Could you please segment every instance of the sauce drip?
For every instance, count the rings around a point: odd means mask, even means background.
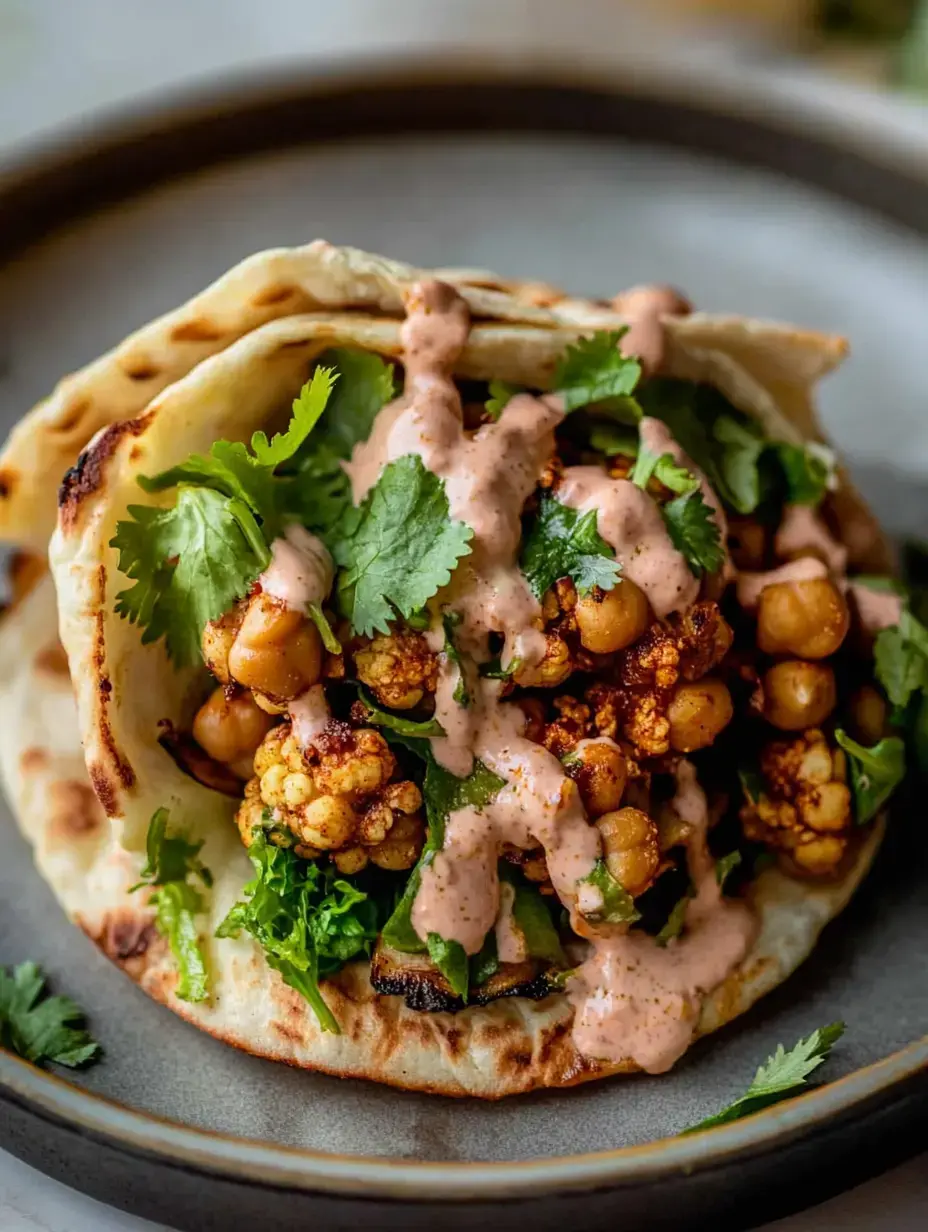
[[[629,480],[612,478],[599,466],[566,467],[557,490],[558,500],[581,513],[596,510],[598,534],[610,545],[622,567],[622,573],[644,591],[657,617],[663,619],[673,612],[685,610],[698,600],[700,581],[694,576],[682,555],[673,545],[658,506],[648,493]]]
[[[829,576],[827,566],[815,557],[805,556],[771,570],[757,573],[743,572],[737,578],[736,593],[739,604],[747,610],[754,610],[758,605],[761,593],[767,586],[790,582],[806,581]]]
[[[901,595],[888,591],[878,591],[861,583],[849,582],[848,591],[853,600],[861,625],[866,633],[874,635],[884,629],[898,625],[902,617],[903,603]]]
[[[818,513],[811,506],[794,505],[785,507],[783,519],[775,535],[774,545],[777,556],[786,559],[809,555],[821,559],[835,575],[842,576],[847,569],[848,553],[846,547],[835,539]]]
[[[301,526],[294,524],[272,543],[272,562],[258,579],[263,591],[280,600],[289,609],[308,614],[312,606],[321,606],[331,590],[334,578],[334,566],[329,552],[321,541]],[[326,727],[330,718],[330,712],[321,683],[317,684],[289,703],[288,710],[294,735],[302,748],[310,749]]]
[[[655,373],[664,363],[666,347],[666,335],[661,318],[670,315],[687,315],[691,310],[691,305],[680,293],[668,286],[655,285],[634,287],[613,298],[612,307],[628,320],[629,328],[619,347],[625,355],[638,357],[646,373]]]
[[[630,1059],[649,1073],[665,1073],[686,1050],[696,1031],[703,1000],[743,960],[756,931],[751,913],[743,904],[726,901],[720,892],[707,842],[708,807],[692,764],[684,759],[677,768],[677,790],[672,806],[692,828],[687,847],[688,866],[695,893],[687,908],[684,934],[660,948],[654,939],[643,934],[612,934],[593,937],[591,954],[568,983],[568,996],[575,1009],[573,1039],[580,1053],[615,1063]]]

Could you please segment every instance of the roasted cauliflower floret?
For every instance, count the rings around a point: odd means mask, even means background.
[[[562,758],[571,753],[579,742],[590,735],[592,731],[590,708],[574,697],[567,695],[555,698],[554,705],[558,718],[546,723],[542,734],[541,741],[547,749],[557,757]]]
[[[392,833],[398,818],[416,816],[422,804],[420,789],[411,780],[393,781],[397,769],[395,759],[380,734],[371,728],[337,730],[321,742],[322,747],[304,754],[286,721],[269,732],[254,756],[254,777],[248,784],[237,822],[247,845],[254,824],[262,825],[280,846],[296,840],[296,852],[312,858],[323,852],[332,853],[338,867],[345,872],[358,872],[382,845],[394,837]],[[418,831],[408,823],[384,857],[394,863],[409,851],[419,830],[424,837],[424,827],[418,817]],[[415,862],[423,842],[419,842],[407,868]]]
[[[789,855],[798,868],[813,875],[825,875],[833,872],[845,853],[853,828],[851,793],[845,781],[845,758],[840,750],[831,748],[820,730],[812,729],[792,741],[779,741],[768,745],[760,757],[764,791],[757,800],[747,800],[739,813],[746,837],[765,843]]]
[[[565,681],[574,669],[570,648],[566,641],[556,633],[545,633],[545,650],[543,658],[536,664],[527,664],[515,672],[513,678],[516,684],[523,687],[540,687],[545,688],[556,687]]]
[[[392,709],[405,710],[419,705],[427,694],[434,694],[438,678],[438,660],[421,634],[407,630],[397,630],[392,633],[359,643],[353,654],[358,679],[371,690],[382,704]]]
[[[616,739],[624,736],[639,756],[660,757],[670,752],[672,726],[669,711],[678,683],[698,680],[720,662],[731,645],[733,633],[714,602],[700,601],[684,616],[652,624],[643,636],[618,657],[615,684],[597,682],[584,694],[593,711],[593,724],[598,733]],[[714,738],[716,730],[704,734],[702,748]],[[718,707],[718,716],[727,720],[725,707]]]

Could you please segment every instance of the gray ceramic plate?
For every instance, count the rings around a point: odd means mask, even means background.
[[[478,265],[603,295],[647,278],[677,282],[704,308],[737,310],[844,330],[854,338],[857,358],[826,388],[825,417],[880,512],[897,532],[928,525],[928,431],[924,415],[928,191],[919,167],[838,129],[804,129],[793,120],[734,118],[718,96],[676,97],[667,81],[637,82],[634,94],[520,82],[393,80],[358,87],[336,77],[241,89],[216,100],[117,125],[0,180],[0,241],[10,261],[0,272],[0,407],[8,425],[64,372],[86,361],[135,326],[188,296],[248,251],[321,235],[428,264]],[[928,967],[924,828],[902,815],[869,883],[797,976],[719,1037],[698,1046],[670,1076],[610,1083],[491,1106],[423,1097],[287,1070],[229,1050],[150,1003],[66,923],[7,817],[0,832],[0,963],[32,956],[89,1009],[107,1059],[66,1086],[0,1054],[1,1142],[42,1168],[113,1203],[191,1228],[371,1224],[503,1224],[680,1227],[712,1218],[719,1227],[756,1223],[859,1179],[925,1143],[926,1092]],[[770,1050],[840,1017],[849,1030],[828,1070],[835,1083],[760,1118],[694,1139],[671,1137],[736,1094]]]

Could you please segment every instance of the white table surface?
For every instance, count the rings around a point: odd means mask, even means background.
[[[583,57],[600,67],[608,61],[618,22],[625,54],[631,45],[651,55],[649,20],[629,14],[619,0],[363,0],[99,0],[0,0],[0,159],[52,138],[61,127],[92,120],[95,112],[139,100],[166,87],[190,84],[226,71],[269,67],[303,56],[410,51],[451,44],[519,62],[548,57]],[[161,1226],[123,1214],[74,1192],[0,1151],[0,1229],[4,1232],[144,1232]],[[861,1232],[883,1228],[900,1232],[928,1226],[928,1155],[816,1208],[769,1226],[768,1232]],[[864,97],[820,80],[806,69],[782,65],[768,69],[781,81],[784,98],[811,93],[835,108],[853,109],[865,126],[869,118],[896,109],[910,140],[926,140],[928,115],[915,105]],[[689,43],[687,56],[722,56],[718,42]]]

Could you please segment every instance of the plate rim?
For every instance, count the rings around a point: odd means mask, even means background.
[[[154,1115],[85,1090],[0,1049],[0,1100],[24,1103],[40,1116],[57,1118],[76,1132],[97,1136],[127,1151],[157,1156],[168,1163],[277,1187],[369,1198],[468,1202],[625,1186],[701,1171],[773,1149],[824,1127],[928,1073],[928,1034],[906,1047],[848,1075],[752,1117],[690,1137],[673,1137],[603,1152],[500,1162],[434,1162],[333,1154],[218,1133]],[[322,65],[308,62],[267,72],[247,73],[150,96],[134,106],[112,108],[77,125],[48,134],[27,151],[13,150],[0,157],[0,219],[43,191],[65,169],[84,177],[102,160],[112,169],[122,153],[172,134],[207,130],[226,116],[312,97],[334,100],[354,90],[413,90],[497,85],[509,91],[567,92],[582,97],[668,104],[717,120],[737,102],[742,114],[731,121],[862,160],[917,186],[928,210],[928,142],[889,148],[881,145],[893,128],[888,114],[864,129],[807,99],[797,103],[766,87],[760,75],[708,78],[703,70],[679,74],[679,65],[639,64],[618,82],[615,69],[565,73],[559,65],[540,61],[529,69],[466,54],[377,56],[373,64],[352,56]],[[62,224],[194,169],[185,166],[165,172],[157,160],[150,178],[134,166],[114,196],[104,190],[35,223],[27,240],[10,245],[13,255]],[[249,155],[247,146],[232,154],[224,146],[211,158],[196,161],[199,168]],[[913,225],[928,234],[928,214],[922,209]],[[729,153],[726,160],[740,166],[747,160]],[[869,208],[880,211],[885,205],[870,201]]]

